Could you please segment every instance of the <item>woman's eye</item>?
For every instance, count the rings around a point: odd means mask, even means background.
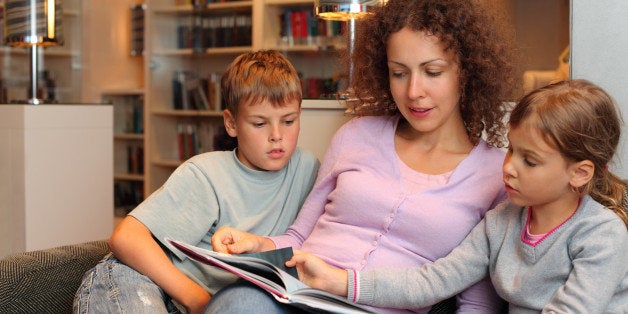
[[[391,75],[391,77],[398,78],[400,78],[404,76],[404,73],[402,72],[392,72]]]
[[[439,71],[428,71],[426,72],[428,76],[435,77],[439,76],[443,73]]]

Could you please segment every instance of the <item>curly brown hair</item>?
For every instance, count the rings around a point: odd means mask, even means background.
[[[505,113],[503,102],[513,95],[515,80],[513,73],[512,33],[504,32],[513,27],[504,27],[497,16],[486,14],[489,10],[480,3],[472,0],[389,0],[386,5],[374,9],[367,16],[356,21],[356,37],[353,57],[345,53],[342,64],[348,65],[352,61],[354,66],[352,85],[357,100],[347,103],[356,115],[384,115],[395,114],[397,110],[389,86],[389,70],[387,64],[386,45],[390,35],[406,27],[415,31],[424,31],[439,38],[448,50],[453,50],[461,68],[460,82],[461,90],[460,109],[469,138],[475,145],[485,131],[488,145],[496,147],[504,147],[506,129],[503,121]]]

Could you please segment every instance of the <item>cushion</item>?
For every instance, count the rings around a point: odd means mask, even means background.
[[[8,313],[71,313],[74,295],[78,288],[85,272],[97,264],[109,250],[106,240],[99,240],[90,242],[22,253],[17,253],[6,257],[0,261],[0,307],[1,311]]]

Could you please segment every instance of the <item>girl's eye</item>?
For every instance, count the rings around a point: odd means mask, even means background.
[[[533,162],[526,158],[524,158],[524,162],[527,166],[531,167],[535,167],[536,165],[537,164]]]

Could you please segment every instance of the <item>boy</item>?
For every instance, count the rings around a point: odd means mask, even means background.
[[[211,250],[211,237],[216,229],[225,225],[241,228],[253,233],[271,235],[281,234],[292,223],[314,182],[319,163],[313,155],[296,147],[298,136],[302,94],[298,75],[288,60],[276,51],[259,51],[240,55],[229,65],[221,81],[221,87],[226,105],[223,115],[226,132],[239,141],[235,151],[219,151],[201,154],[191,158],[176,169],[164,185],[129,214],[114,231],[109,241],[112,252],[84,276],[83,282],[75,297],[74,312],[118,312],[122,310],[131,313],[177,311],[172,300],[184,307],[188,313],[201,313],[213,293],[234,279],[230,276],[217,274],[214,269],[200,266],[180,255],[175,254],[162,243],[165,236]]]

